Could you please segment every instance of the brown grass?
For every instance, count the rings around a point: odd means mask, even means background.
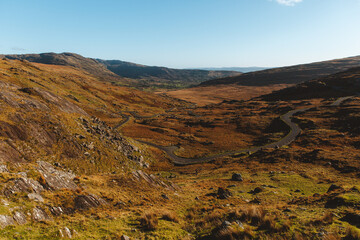
[[[346,231],[346,234],[344,238],[342,239],[347,240],[360,240],[360,230],[354,227],[348,227]]]
[[[175,212],[173,212],[167,211],[163,213],[161,218],[164,220],[178,223],[179,222],[179,218]]]
[[[214,86],[198,87],[166,92],[167,95],[177,98],[195,103],[199,105],[199,106],[203,106],[208,104],[219,103],[225,100],[247,100],[261,95],[270,93],[273,91],[279,90],[293,85],[289,84],[276,84],[278,85],[264,86],[251,86],[229,85],[222,85]]]
[[[148,212],[150,213],[145,213],[139,220],[141,225],[143,229],[150,231],[156,230],[156,229],[158,225],[158,218],[156,214],[152,212]]]

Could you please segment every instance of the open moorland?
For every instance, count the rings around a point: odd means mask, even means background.
[[[0,186],[0,239],[57,239],[62,238],[85,239],[327,239],[360,239],[360,205],[360,138],[359,134],[360,100],[356,92],[343,93],[355,88],[351,84],[338,95],[315,97],[309,94],[302,99],[262,98],[224,100],[199,105],[162,94],[154,94],[115,85],[79,67],[36,63],[25,61],[2,59],[0,63]],[[340,81],[346,79],[357,84],[353,70],[335,76]],[[321,80],[328,85],[334,81]]]

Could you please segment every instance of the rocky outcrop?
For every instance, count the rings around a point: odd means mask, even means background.
[[[32,216],[33,220],[38,222],[43,221],[52,221],[53,219],[47,214],[45,210],[40,207],[37,207],[32,210]]]
[[[106,204],[106,201],[99,197],[93,194],[90,194],[86,195],[78,195],[74,200],[75,209],[80,210],[87,210],[89,209],[98,207]]]
[[[0,228],[4,228],[8,226],[13,225],[15,224],[14,220],[11,216],[1,215],[0,216]]]
[[[140,170],[132,172],[132,173],[134,180],[139,181],[144,181],[151,185],[152,186],[157,187],[161,187],[170,190],[174,191],[177,190],[177,187],[171,183],[166,183],[158,178],[151,174],[148,174]]]
[[[34,194],[39,194],[44,191],[44,189],[42,185],[38,182],[32,179],[26,178],[27,177],[22,177],[14,180],[6,187],[5,188],[4,192],[3,192],[6,197],[10,197],[14,194],[18,192],[28,193],[29,194],[36,193]]]
[[[51,164],[43,161],[38,161],[38,170],[41,174],[45,181],[45,187],[49,189],[54,190],[66,189],[75,190],[78,188],[74,181],[73,181],[76,176],[70,172],[67,172],[60,170],[55,169]]]

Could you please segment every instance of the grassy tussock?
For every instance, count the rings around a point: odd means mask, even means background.
[[[158,219],[157,214],[152,212],[147,212],[149,213],[146,213],[139,219],[141,227],[145,230],[151,231],[156,230],[156,229],[158,225]]]

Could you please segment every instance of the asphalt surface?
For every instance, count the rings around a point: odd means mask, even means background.
[[[236,151],[232,151],[205,157],[197,158],[185,158],[177,156],[174,152],[179,148],[176,146],[163,146],[159,145],[149,142],[141,140],[136,140],[139,142],[159,149],[163,151],[168,155],[172,162],[176,165],[189,165],[210,162],[218,158],[240,154],[254,153],[262,149],[273,148],[279,148],[283,146],[286,146],[293,142],[296,138],[301,132],[301,128],[295,123],[290,120],[295,114],[305,112],[313,107],[309,107],[307,108],[297,109],[288,112],[280,117],[282,121],[288,125],[290,129],[289,133],[283,138],[276,142],[262,146],[258,147],[252,147]],[[338,99],[334,102],[327,106],[340,106],[342,102],[349,99],[354,96],[348,96],[346,97],[342,97]],[[117,128],[125,124],[130,120],[130,116],[124,115],[128,118],[117,126]],[[142,116],[136,115],[137,119]],[[143,118],[148,118],[147,116]]]

